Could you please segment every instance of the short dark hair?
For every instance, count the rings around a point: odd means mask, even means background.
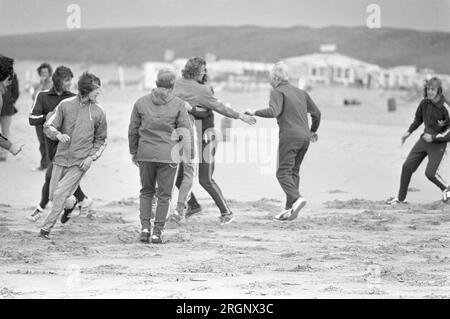
[[[200,74],[200,70],[201,66],[206,66],[206,61],[201,57],[192,57],[190,58],[189,58],[185,65],[184,69],[182,70],[182,74],[183,78],[188,79],[194,79]]]
[[[68,78],[72,79],[73,78],[73,74],[70,68],[63,66],[58,66],[52,76],[53,86],[57,91],[61,91],[62,87],[62,82]]]
[[[78,90],[81,96],[84,97],[86,96],[93,91],[101,86],[101,82],[100,78],[99,78],[93,74],[86,71],[80,77],[78,81]]]
[[[6,56],[0,55],[0,81],[2,81],[9,77],[10,75],[12,78],[14,71],[14,59],[10,58]]]
[[[53,71],[53,70],[50,64],[46,63],[42,63],[37,69],[37,72],[40,76],[41,71],[46,68],[47,69],[48,69],[50,77],[52,75]]]

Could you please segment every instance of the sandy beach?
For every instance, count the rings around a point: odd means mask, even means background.
[[[268,134],[276,128],[275,120],[259,119],[255,127],[250,128],[238,120],[232,123],[232,136],[248,135],[249,144],[228,142],[219,144],[215,177],[236,216],[235,222],[225,226],[219,224],[219,211],[207,194],[197,184],[194,189],[203,207],[202,212],[189,218],[186,226],[168,223],[163,245],[143,244],[137,241],[140,229],[138,214],[139,181],[137,168],[131,164],[127,138],[128,121],[133,103],[144,93],[136,88],[119,89],[105,86],[100,102],[106,111],[108,123],[108,146],[103,155],[92,167],[81,184],[87,195],[95,200],[90,214],[72,218],[66,225],[56,224],[50,242],[37,237],[41,222],[33,223],[26,219],[39,201],[44,173],[30,170],[38,165],[38,145],[33,126],[29,126],[27,118],[31,104],[31,97],[24,92],[18,102],[19,113],[13,118],[12,139],[26,143],[23,153],[0,164],[0,298],[363,298],[450,298],[450,208],[440,201],[440,192],[424,175],[425,162],[413,176],[408,197],[409,205],[391,207],[384,204],[384,200],[397,194],[402,163],[423,128],[419,128],[401,147],[400,137],[412,120],[419,98],[411,99],[406,91],[387,91],[344,88],[314,88],[310,93],[323,113],[318,143],[311,145],[301,169],[300,191],[309,203],[293,222],[277,222],[272,217],[284,207],[284,196],[275,176],[277,141]],[[217,97],[241,110],[267,106],[269,92],[250,92],[234,93],[219,91]],[[343,98],[357,98],[363,103],[359,106],[343,107]],[[387,112],[388,97],[396,97],[397,112]],[[216,126],[220,127],[221,116],[216,116]],[[450,179],[445,169],[443,176]]]

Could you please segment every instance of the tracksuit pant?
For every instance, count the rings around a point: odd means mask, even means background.
[[[196,163],[187,163],[181,162],[179,168],[176,181],[176,185],[179,190],[178,198],[177,203],[177,210],[183,211],[186,205],[189,196],[190,196],[195,176],[195,169]]]
[[[438,169],[446,150],[447,142],[429,143],[420,138],[416,143],[410,152],[402,167],[400,186],[398,198],[401,201],[405,200],[408,188],[412,175],[417,169],[423,160],[428,156],[428,162],[425,173],[426,177],[433,183],[443,191],[447,188],[446,183],[438,173]]]
[[[66,167],[55,164],[53,164],[52,174],[50,184],[50,198],[53,202],[53,206],[50,213],[46,218],[42,227],[43,230],[50,231],[56,223],[60,214],[63,210],[67,198],[73,194],[79,185],[80,182],[85,173],[78,165]]]
[[[41,155],[40,166],[42,168],[47,168],[50,162],[47,155],[47,147],[45,141],[45,135],[43,131],[43,125],[35,125],[36,133],[39,143],[39,150]]]
[[[158,199],[156,208],[155,219],[153,230],[153,234],[160,236],[164,230],[166,219],[168,214],[172,192],[178,168],[178,164],[174,164],[154,162],[139,162],[139,168],[141,184],[140,197],[140,218],[142,229],[151,229],[151,218],[153,217],[152,206],[152,201],[156,193]],[[156,191],[156,183],[158,187]]]
[[[286,195],[286,200],[285,209],[290,209],[296,200],[301,196],[299,190],[299,180],[300,182],[299,172],[300,166],[309,147],[310,141],[305,139],[296,139],[293,138],[289,139],[284,139],[279,141],[278,158],[278,166],[276,174],[279,183]]]
[[[41,191],[41,198],[40,205],[39,203],[40,208],[45,209],[45,208],[49,201],[50,195],[50,183],[52,174],[53,164],[51,161],[49,165],[47,168],[45,176],[45,181]],[[85,195],[82,190],[80,186],[78,186],[74,193],[74,195],[76,198],[78,202],[80,202],[84,200],[86,196]]]

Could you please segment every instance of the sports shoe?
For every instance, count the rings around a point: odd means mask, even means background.
[[[405,201],[401,201],[396,197],[390,197],[385,203],[389,205],[406,204],[408,203]]]
[[[201,205],[192,207],[189,204],[185,214],[185,217],[189,217],[194,214],[200,213],[202,211],[202,207],[200,206]]]
[[[290,222],[291,221],[297,218],[298,214],[300,211],[306,204],[307,203],[305,199],[301,197],[299,197],[294,203],[291,209],[289,216],[287,216],[287,218]]]
[[[147,229],[143,229],[140,235],[140,241],[146,243],[150,242],[149,241],[150,235],[150,231]]]
[[[66,200],[66,206],[68,202],[72,203],[73,199],[75,201],[72,207],[71,208],[69,207],[65,207],[63,213],[61,217],[61,223],[63,224],[67,222],[71,217],[73,211],[77,205],[77,201],[73,195],[73,198]]]
[[[445,204],[450,198],[450,186],[448,186],[442,193],[442,200]]]
[[[278,214],[273,218],[280,221],[287,221],[289,216],[290,216],[291,212],[291,209],[287,209],[289,210],[284,210],[284,211]]]
[[[43,210],[39,205],[33,212],[30,216],[27,217],[27,219],[33,222],[35,222],[40,219],[43,215]]]
[[[176,210],[170,215],[170,219],[177,223],[178,224],[186,224],[186,219],[185,214],[182,213],[184,212],[180,212]]]
[[[225,225],[230,223],[235,219],[234,214],[230,212],[231,213],[225,214],[227,215],[223,215],[220,217],[220,221],[221,225]]]
[[[153,234],[151,238],[151,242],[154,244],[162,244],[162,240],[161,235],[159,235]]]
[[[49,235],[49,231],[47,231],[43,229],[41,229],[39,235],[39,237],[46,239],[50,239]]]
[[[83,213],[89,213],[92,207],[93,201],[93,200],[87,197],[85,197],[82,201],[78,202],[78,205],[77,205],[80,211],[80,215]]]

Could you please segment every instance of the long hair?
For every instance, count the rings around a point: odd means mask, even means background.
[[[63,66],[58,66],[52,76],[53,86],[54,87],[56,91],[62,91],[62,82],[68,79],[72,79],[73,78],[73,74],[70,68]]]
[[[427,89],[432,86],[435,85],[437,88],[437,95],[439,96],[443,94],[442,83],[442,82],[439,78],[435,77],[430,78],[432,79],[426,80],[425,79],[424,88],[424,98],[428,98],[427,93]]]
[[[14,71],[14,59],[1,55],[0,56],[0,81],[2,81],[9,77],[10,75],[12,78]]]
[[[99,78],[93,74],[86,71],[80,77],[78,83],[78,90],[82,98],[86,96],[93,91],[101,86],[101,82]]]
[[[206,68],[206,62],[203,58],[199,57],[193,57],[189,58],[183,70],[182,69],[182,74],[183,78],[188,79],[194,79],[200,74],[200,70],[201,66],[205,66]]]

